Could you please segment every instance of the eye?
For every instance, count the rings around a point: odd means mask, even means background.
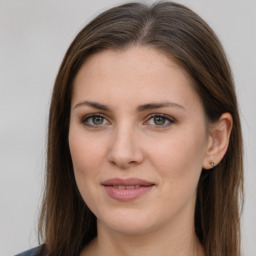
[[[160,127],[167,127],[171,125],[171,124],[175,122],[172,118],[164,114],[153,114],[155,115],[151,115],[147,122],[150,125]]]
[[[90,114],[92,115],[88,115],[84,117],[83,116],[82,123],[85,124],[86,126],[93,127],[99,127],[109,124],[108,120],[102,115],[100,114]]]

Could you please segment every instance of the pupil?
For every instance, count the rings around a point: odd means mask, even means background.
[[[154,120],[155,124],[159,125],[163,125],[165,123],[165,119],[161,117],[155,117]]]
[[[93,118],[93,122],[95,125],[99,125],[103,123],[103,118],[98,116]]]

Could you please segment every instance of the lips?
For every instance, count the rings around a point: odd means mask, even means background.
[[[110,179],[102,183],[107,194],[107,195],[116,200],[121,201],[128,201],[133,200],[145,194],[151,190],[155,185],[154,183],[145,180],[134,178],[123,179],[117,178],[113,178],[115,179]]]

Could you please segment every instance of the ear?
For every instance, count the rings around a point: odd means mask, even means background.
[[[222,114],[218,121],[211,125],[210,129],[207,149],[205,157],[203,163],[203,169],[210,169],[217,165],[223,158],[227,150],[229,144],[229,140],[233,124],[233,120],[231,114],[229,113],[225,113],[223,114]]]

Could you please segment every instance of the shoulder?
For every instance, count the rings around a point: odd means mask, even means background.
[[[23,252],[16,255],[14,256],[36,256],[37,254],[38,253],[39,253],[41,246],[37,247],[36,247],[29,250]]]

